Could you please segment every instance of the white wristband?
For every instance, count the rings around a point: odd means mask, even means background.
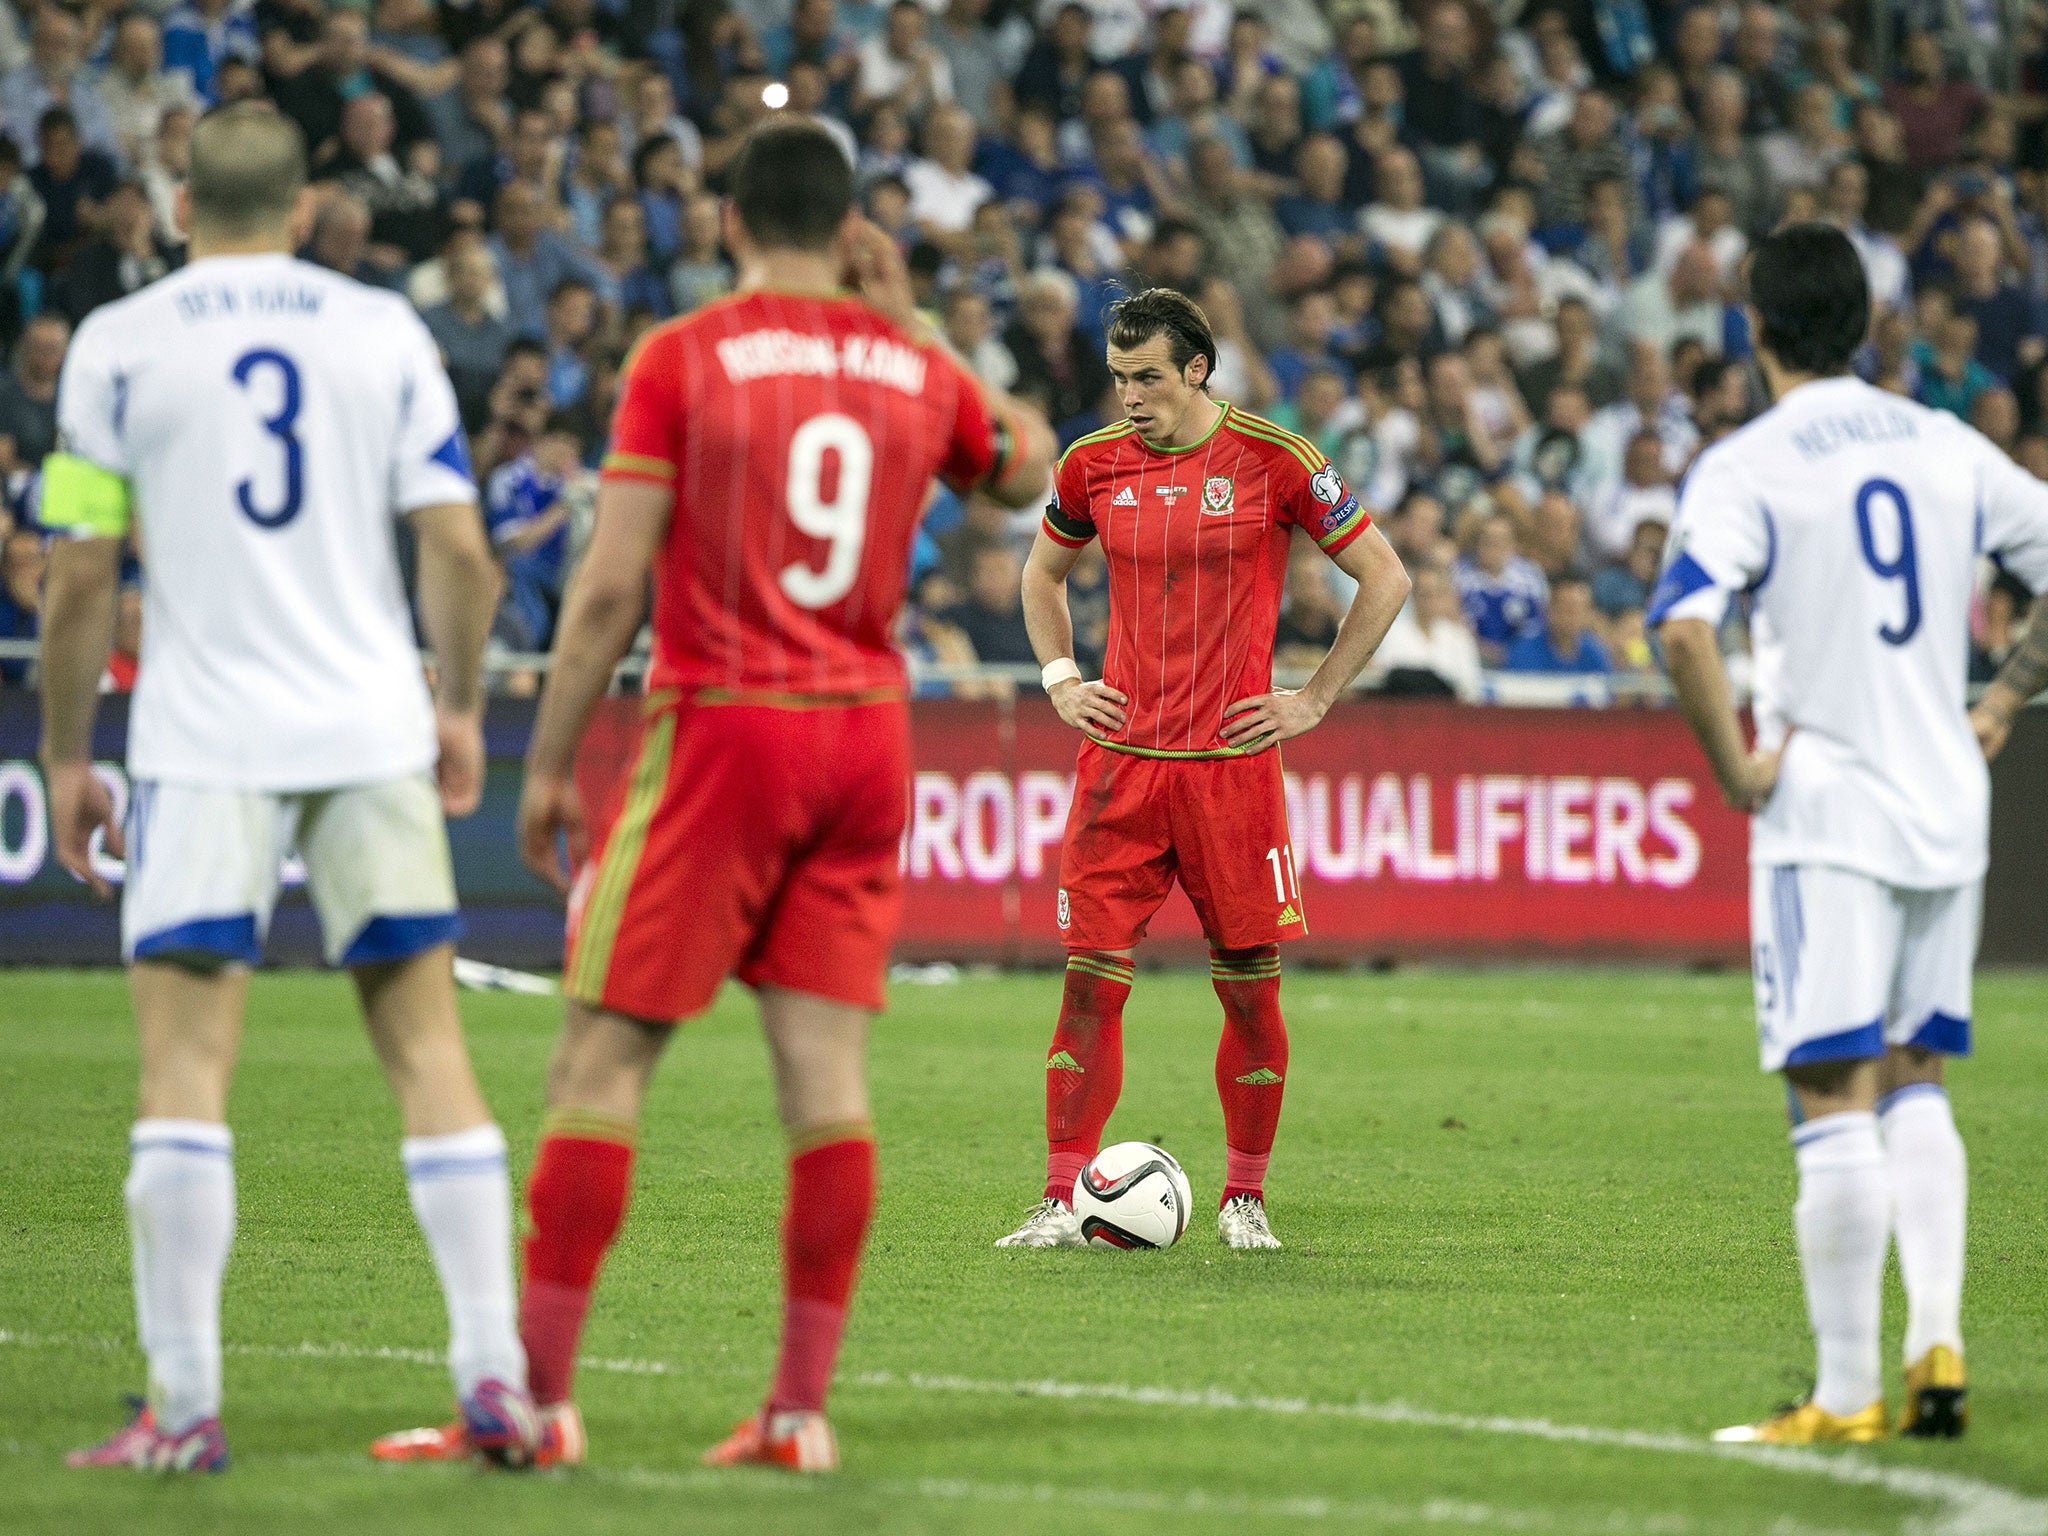
[[[1042,667],[1042,688],[1048,692],[1056,685],[1065,681],[1078,681],[1082,679],[1082,673],[1074,659],[1070,657],[1061,657]]]

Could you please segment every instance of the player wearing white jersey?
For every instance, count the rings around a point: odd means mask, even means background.
[[[1966,1423],[1960,1312],[1966,1161],[1943,1085],[1943,1060],[1970,1051],[1971,984],[1987,855],[1990,755],[2023,694],[2007,690],[1974,722],[1965,700],[1970,611],[1980,556],[1991,556],[2036,590],[2048,588],[2048,489],[1964,422],[1865,385],[1848,371],[1866,328],[1869,298],[1854,247],[1831,225],[1781,229],[1759,247],[1749,277],[1760,367],[1774,405],[1758,419],[1702,454],[1686,480],[1663,577],[1650,603],[1680,702],[1732,805],[1752,813],[1752,945],[1762,1067],[1788,1079],[1799,1189],[1794,1218],[1819,1366],[1812,1396],[1768,1420],[1722,1432],[1718,1438],[1795,1443],[1874,1440],[1886,1432],[1879,1353],[1881,1275],[1894,1230],[1909,1304],[1903,1434],[1953,1437]],[[1735,594],[1749,595],[1757,747],[1745,747],[1715,635]]]
[[[478,1090],[463,1042],[452,977],[456,901],[443,816],[473,811],[481,792],[481,656],[498,579],[476,506],[453,393],[426,330],[402,301],[291,258],[303,206],[304,146],[290,120],[253,104],[212,113],[195,130],[186,214],[192,260],[184,270],[94,313],[77,334],[58,388],[59,450],[45,462],[43,520],[73,534],[51,552],[43,643],[44,754],[56,847],[65,866],[106,893],[90,862],[93,833],[127,860],[122,933],[141,1045],[141,1093],[127,1185],[139,1327],[152,1393],[128,1425],[72,1463],[215,1471],[227,1463],[221,1430],[220,1289],[234,1223],[232,1144],[224,1113],[248,985],[277,898],[281,860],[297,846],[331,961],[351,969],[377,1052],[402,1107],[404,1173],[447,1297],[455,1387],[479,1446],[510,1462],[529,1459],[540,1439],[515,1323],[506,1145]],[[145,652],[130,719],[131,796],[125,837],[89,761],[96,686],[109,650],[118,565],[131,536],[146,565]],[[432,697],[420,668],[394,537],[402,515],[418,535],[421,619],[438,660]]]

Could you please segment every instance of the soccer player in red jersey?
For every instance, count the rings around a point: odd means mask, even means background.
[[[1023,611],[1058,714],[1085,735],[1061,860],[1057,921],[1069,954],[1063,1000],[1047,1066],[1048,1168],[1042,1203],[998,1246],[1059,1247],[1083,1242],[1071,1205],[1075,1177],[1098,1149],[1122,1082],[1121,1012],[1132,983],[1132,951],[1177,878],[1189,896],[1211,945],[1212,980],[1225,1014],[1215,1073],[1225,1119],[1227,1169],[1218,1231],[1232,1248],[1274,1248],[1262,1190],[1285,1085],[1288,1041],[1279,1006],[1279,943],[1305,933],[1276,745],[1314,727],[1369,659],[1404,602],[1410,584],[1398,558],[1330,463],[1308,440],[1208,395],[1216,348],[1206,317],[1184,296],[1154,288],[1111,308],[1107,355],[1127,419],[1072,444],[1059,465],[1054,495],[1024,574]],[[1272,688],[1271,662],[1291,539],[1299,528],[1359,585],[1327,658],[1300,692]],[[1109,566],[1111,627],[1102,680],[1086,681],[1075,663],[1065,582],[1083,546],[1100,537]]]
[[[892,643],[918,518],[935,475],[1019,507],[1043,494],[1054,445],[1042,418],[1000,397],[993,402],[950,355],[924,337],[894,244],[852,211],[852,169],[833,139],[808,119],[774,119],[754,132],[735,163],[725,236],[741,267],[738,295],[653,331],[628,364],[603,473],[593,542],[571,586],[529,753],[519,824],[525,861],[563,887],[559,841],[581,872],[570,891],[566,1026],[548,1074],[548,1115],[529,1187],[520,1328],[556,1460],[579,1459],[582,1431],[569,1394],[579,1336],[599,1266],[623,1219],[643,1090],[677,1020],[703,1011],[729,974],[756,989],[792,1160],[783,1229],[784,1305],[779,1359],[765,1405],[705,1460],[830,1471],[838,1455],[823,1409],[876,1189],[864,1054],[900,912],[898,853],[909,798],[906,670]],[[639,626],[651,570],[654,644],[644,736],[621,814],[595,861],[584,864],[584,818],[571,773],[576,742]],[[839,291],[850,264],[861,296]]]

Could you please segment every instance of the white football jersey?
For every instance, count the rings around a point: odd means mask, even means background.
[[[1948,888],[1981,878],[1987,863],[1989,777],[1965,713],[1970,613],[1979,554],[1993,555],[2031,588],[2048,588],[2048,484],[2036,481],[1966,423],[1848,378],[1828,378],[1796,387],[1753,423],[1702,453],[1687,478],[1649,621],[1693,616],[1718,624],[1733,593],[1749,592],[1758,745],[1785,748],[1777,789],[1752,826],[1752,859],[1759,863],[1836,865],[1906,889]]]
[[[395,778],[429,768],[437,756],[431,710],[400,570],[393,519],[426,506],[476,500],[455,400],[431,336],[405,300],[283,254],[210,257],[89,315],[64,363],[57,402],[61,448],[127,480],[146,571],[143,658],[130,721],[129,769],[138,778],[248,789],[303,790]]]

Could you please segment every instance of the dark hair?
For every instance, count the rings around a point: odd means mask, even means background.
[[[1107,345],[1127,352],[1163,334],[1166,339],[1170,358],[1176,370],[1183,372],[1197,355],[1205,358],[1208,369],[1201,387],[1206,390],[1217,368],[1217,350],[1211,326],[1201,308],[1189,297],[1171,289],[1153,288],[1117,300],[1107,308]]]
[[[63,128],[77,134],[78,126],[76,118],[70,107],[55,105],[46,109],[37,120],[37,137]]]
[[[544,360],[549,356],[546,344],[536,338],[528,336],[520,336],[509,343],[501,359],[500,368],[501,375],[507,365],[517,357],[526,356],[536,357]]]
[[[581,443],[583,426],[582,418],[572,410],[558,408],[549,412],[541,430],[541,435],[562,435],[572,437]]]
[[[854,200],[853,168],[837,142],[816,122],[799,118],[772,118],[750,131],[731,172],[731,192],[741,225],[763,247],[818,252],[829,250]]]
[[[1830,224],[1800,223],[1773,232],[1758,247],[1749,272],[1750,299],[1760,322],[1759,342],[1783,367],[1817,376],[1846,372],[1867,331],[1870,303],[1868,285],[1861,261],[1846,235]]]
[[[546,303],[551,305],[571,292],[582,292],[595,295],[596,291],[593,284],[580,276],[570,275],[559,280],[549,292]]]

